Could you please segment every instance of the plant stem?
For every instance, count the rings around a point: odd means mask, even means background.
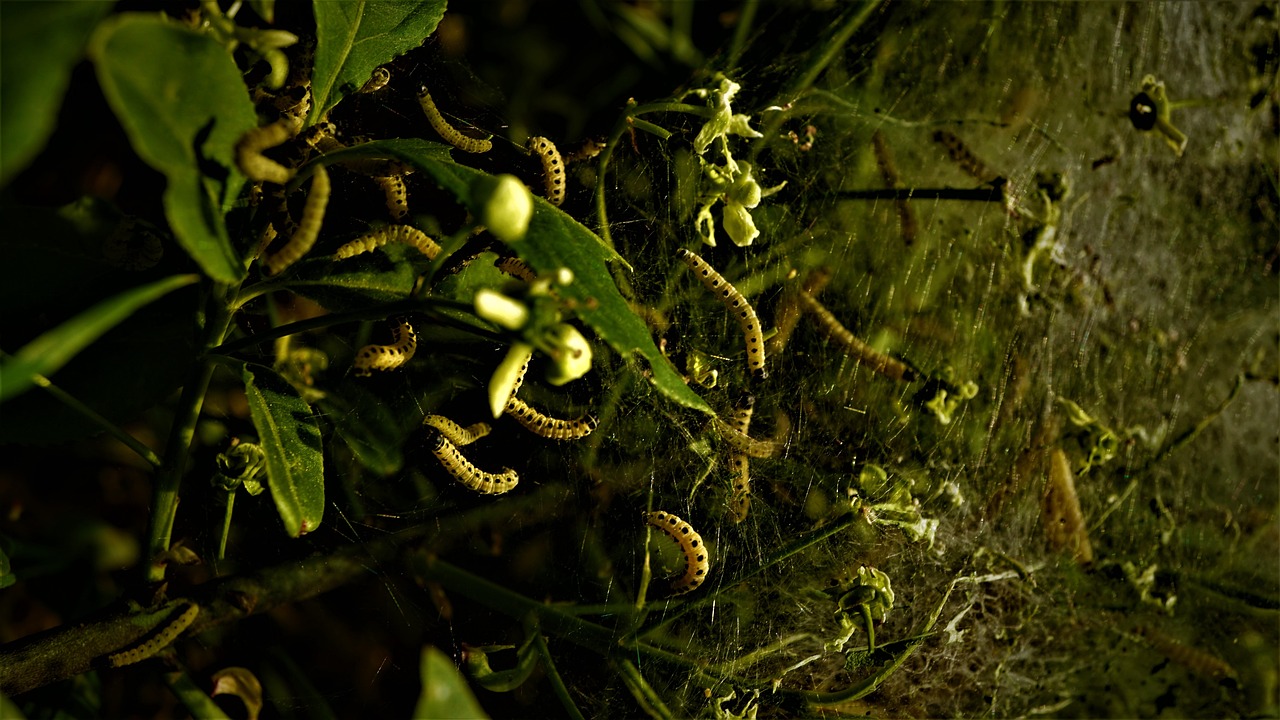
[[[627,658],[619,658],[613,662],[624,682],[642,708],[652,717],[667,720],[674,717],[670,710],[644,678],[637,666]]]
[[[183,388],[175,413],[163,459],[154,488],[144,566],[146,582],[158,582],[164,579],[165,566],[155,564],[154,559],[169,548],[179,499],[179,492],[196,426],[214,368],[214,361],[206,354],[199,359]],[[235,290],[224,286],[216,286],[205,291],[205,351],[218,346],[224,338],[230,323],[229,299]]]
[[[969,189],[945,188],[891,188],[836,191],[836,196],[842,199],[891,200],[905,201],[910,200],[947,200],[985,202],[1004,202],[1004,191],[999,187],[980,187]]]
[[[615,125],[601,154],[597,173],[595,198],[597,214],[598,235],[611,250],[615,247],[610,234],[605,197],[605,182],[609,163],[614,149],[625,131],[634,126],[634,118],[644,114],[656,112],[676,112],[690,114],[709,119],[714,114],[710,108],[682,103],[672,102],[662,102],[636,106],[632,100]]]
[[[532,619],[527,625],[532,625],[528,630],[532,632],[534,649],[540,658],[547,678],[551,685],[554,693],[560,701],[567,714],[574,720],[586,720],[573,701],[565,684],[557,670],[544,637],[536,624],[536,619]]]
[[[118,426],[76,398],[52,383],[49,379],[42,375],[34,375],[33,383],[43,388],[57,399],[83,415],[137,454],[144,460],[155,468],[159,468],[162,464],[161,460],[152,450]]]
[[[729,53],[726,62],[726,69],[729,73],[734,71],[744,49],[747,37],[752,27],[759,5],[759,0],[744,0],[734,32]]]

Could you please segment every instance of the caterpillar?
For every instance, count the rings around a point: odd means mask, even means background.
[[[798,295],[805,308],[817,318],[820,328],[832,339],[843,345],[851,357],[869,366],[873,371],[895,380],[909,382],[916,379],[916,371],[902,361],[876,350],[859,339],[843,326],[828,309],[810,294],[802,290]]]
[[[194,603],[187,603],[186,608],[163,627],[147,641],[131,649],[108,655],[107,660],[110,667],[116,668],[134,664],[153,656],[171,644],[184,631],[193,623],[199,613],[199,606]]]
[[[408,213],[406,184],[400,175],[391,175],[383,177],[374,177],[375,181],[383,191],[386,202],[386,206],[392,218],[398,221],[404,218]]]
[[[494,264],[497,269],[507,274],[523,280],[528,283],[533,283],[536,279],[536,273],[525,263],[517,257],[512,256],[498,259]]]
[[[492,142],[488,139],[478,139],[465,136],[449,124],[439,111],[433,101],[426,86],[421,85],[418,92],[418,100],[431,126],[445,141],[464,152],[473,153],[483,153],[491,150]]]
[[[771,355],[779,354],[786,346],[803,311],[798,295],[795,290],[788,290],[783,295],[778,304],[775,312],[774,333],[766,342],[766,352]],[[831,279],[831,270],[825,266],[811,270],[799,288],[816,298],[822,291]]]
[[[280,145],[297,135],[301,127],[301,119],[291,116],[284,116],[272,124],[251,129],[243,134],[238,141],[235,148],[237,166],[246,177],[254,181],[267,181],[282,185],[288,183],[295,173],[294,169],[288,168],[262,154],[264,150]]]
[[[1042,497],[1042,519],[1045,534],[1050,546],[1054,551],[1069,550],[1075,559],[1082,564],[1089,564],[1093,558],[1086,525],[1075,488],[1073,475],[1066,455],[1059,447],[1051,452],[1049,475]]]
[[[597,427],[598,421],[593,417],[588,415],[576,420],[568,420],[550,417],[529,406],[513,393],[508,402],[505,412],[530,431],[545,438],[557,440],[575,440],[587,436]]]
[[[1148,626],[1140,625],[1134,630],[1158,651],[1169,659],[1187,668],[1198,675],[1212,679],[1225,684],[1235,684],[1238,676],[1233,667],[1213,654],[1190,647]]]
[[[689,523],[674,515],[663,511],[646,512],[646,521],[648,525],[660,529],[675,541],[685,556],[686,564],[684,573],[671,583],[672,594],[679,595],[693,591],[705,581],[709,568],[708,554],[702,539]]]
[[[983,183],[989,183],[997,179],[998,175],[992,171],[978,158],[974,155],[959,137],[945,130],[937,130],[932,137],[946,148],[951,159],[966,173]]]
[[[497,473],[490,473],[481,470],[463,456],[454,444],[447,439],[443,433],[431,426],[428,431],[428,439],[432,452],[446,470],[463,485],[482,494],[493,495],[507,493],[518,485],[518,474],[508,467]]]
[[[423,419],[423,424],[431,426],[437,430],[456,446],[464,446],[488,435],[491,427],[485,422],[478,422],[466,427],[462,427],[449,418],[439,415],[429,414]]]
[[[731,516],[735,523],[740,523],[747,518],[750,506],[750,480],[748,456],[744,453],[737,452],[730,455],[729,464],[735,475],[732,491],[729,502]],[[744,435],[748,435],[755,399],[753,395],[746,395],[733,413],[732,424]]]
[[[391,73],[386,67],[377,67],[373,71],[369,80],[362,86],[358,92],[364,94],[372,93],[382,89],[388,84],[391,78]]]
[[[268,275],[278,274],[304,256],[313,246],[319,234],[331,192],[330,178],[324,166],[318,166],[310,185],[301,221],[285,246],[275,253],[267,256],[265,260]]]
[[[765,354],[763,336],[760,323],[754,310],[740,292],[697,254],[683,248],[678,251],[678,255],[698,277],[706,288],[719,296],[731,312],[735,314],[745,338],[747,354],[747,363],[750,370],[757,379],[763,379],[768,376],[765,367]]]
[[[335,253],[335,258],[341,260],[372,251],[389,243],[402,243],[414,247],[429,259],[434,259],[441,251],[440,246],[423,232],[409,225],[391,225],[366,234],[341,246]]]
[[[354,374],[358,376],[369,376],[373,370],[386,371],[402,367],[412,359],[416,350],[416,332],[408,321],[402,319],[394,330],[394,342],[389,345],[366,345],[359,350],[354,361]]]
[[[564,200],[565,190],[565,166],[560,154],[554,143],[545,137],[536,136],[528,138],[527,145],[540,159],[543,170],[545,191],[548,201],[555,206],[560,206]]]
[[[778,438],[766,440],[762,440],[751,437],[737,428],[734,424],[717,417],[714,421],[724,441],[733,449],[751,458],[767,458],[774,457],[780,454],[785,446],[785,436]]]
[[[891,150],[882,133],[878,129],[872,136],[874,152],[882,178],[887,186],[891,188],[899,188],[903,187]],[[918,227],[915,216],[910,204],[907,200],[897,199],[895,204],[899,218],[899,224],[904,245],[910,247],[914,242],[918,231]]]

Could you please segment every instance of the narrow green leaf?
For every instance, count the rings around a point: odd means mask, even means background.
[[[28,164],[44,145],[56,125],[56,118],[74,66],[78,62],[93,28],[111,8],[111,3],[96,1],[47,3],[0,2],[0,185],[4,184]]]
[[[561,297],[575,301],[575,313],[624,358],[640,355],[652,369],[652,381],[660,392],[681,405],[709,413],[712,409],[684,381],[669,360],[658,350],[644,322],[634,314],[619,292],[608,267],[610,261],[626,262],[581,223],[541,198],[534,197],[534,213],[525,239],[510,247],[539,273],[551,273],[562,267],[570,268],[575,279],[569,286],[559,289]],[[444,189],[455,195],[463,205],[473,206],[470,190],[473,181],[486,173],[450,160],[447,146],[419,139],[402,139],[372,142],[326,155],[323,160],[326,165],[359,158],[394,158],[414,166],[428,174]]]
[[[314,6],[317,40],[312,80],[313,106],[307,124],[311,125],[331,109],[346,95],[355,91],[367,81],[374,69],[417,47],[434,32],[445,11],[446,0],[421,0],[417,2],[376,2],[362,0],[341,2],[316,2]]]
[[[36,375],[47,376],[55,372],[79,352],[103,334],[131,315],[137,309],[178,288],[195,283],[199,278],[195,274],[173,276],[129,290],[100,303],[34,339],[12,356],[0,357],[0,403],[23,392],[32,386]]]
[[[320,525],[324,509],[323,451],[319,427],[311,408],[285,379],[268,367],[249,363],[244,365],[242,375],[253,422],[258,432],[260,442],[267,455],[268,485],[287,533],[294,538],[314,530]]]
[[[234,145],[243,133],[257,124],[256,115],[237,66],[225,49],[210,37],[164,21],[159,15],[125,14],[102,23],[89,44],[103,91],[141,158],[166,176],[168,182],[164,197],[166,216],[177,240],[211,278],[221,283],[238,283],[246,272],[225,228],[224,217],[246,181],[234,164]]]
[[[479,719],[488,717],[457,668],[443,652],[432,646],[426,646],[421,655],[421,675],[423,687],[413,716],[419,718],[456,719]]]
[[[207,718],[214,720],[229,720],[229,716],[201,688],[185,671],[166,673],[165,678],[171,690],[174,694],[194,717]]]
[[[331,311],[366,308],[371,304],[387,303],[409,298],[419,273],[429,261],[417,250],[403,245],[390,245],[377,251],[338,261],[331,258],[317,257],[297,263],[282,282],[282,286],[298,294],[314,300]]]

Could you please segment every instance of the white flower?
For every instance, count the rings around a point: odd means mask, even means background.
[[[530,313],[528,308],[525,304],[496,291],[486,288],[482,288],[475,293],[474,304],[477,316],[510,330],[521,330],[528,322]]]
[[[560,323],[552,327],[545,336],[545,340],[550,347],[548,354],[554,359],[554,365],[548,369],[547,379],[552,385],[559,386],[584,376],[591,368],[592,352],[591,346],[577,328],[566,323]]]
[[[489,393],[490,407],[494,418],[500,417],[504,412],[511,397],[515,392],[517,382],[522,378],[522,369],[529,360],[533,353],[533,346],[519,342],[512,345],[508,353],[492,375],[489,385]]]
[[[527,186],[513,175],[505,174],[492,178],[484,178],[476,183],[472,189],[473,198],[480,207],[479,216],[482,222],[494,236],[506,243],[518,242],[524,239],[533,211],[532,195]]]

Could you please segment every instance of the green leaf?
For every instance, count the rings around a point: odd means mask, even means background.
[[[423,687],[413,716],[418,718],[457,719],[488,718],[460,672],[450,659],[440,650],[432,646],[426,646],[421,655],[421,675]]]
[[[57,115],[74,66],[78,62],[93,28],[111,8],[111,3],[94,0],[82,2],[31,3],[0,2],[0,185],[4,184],[28,164],[44,145],[56,126]]]
[[[285,379],[268,367],[247,362],[241,370],[253,422],[258,432],[260,443],[267,454],[268,483],[279,514],[289,536],[296,537],[316,529],[320,524],[324,509],[323,451],[319,426],[311,408]]]
[[[0,547],[0,589],[8,587],[16,582],[17,578],[12,572],[11,564],[9,558],[1,544]]]
[[[229,716],[201,688],[185,671],[166,673],[165,678],[172,692],[186,707],[192,716],[214,720],[229,720]]]
[[[288,276],[281,281],[283,286],[291,291],[314,300],[331,311],[367,308],[371,305],[408,299],[420,271],[426,268],[428,261],[420,252],[407,246],[393,244],[373,252],[338,261],[330,257],[317,257],[302,261],[292,267]]]
[[[422,0],[418,2],[373,2],[363,0],[355,2],[315,2],[314,7],[317,41],[312,79],[313,105],[307,124],[312,125],[339,102],[344,96],[357,90],[369,79],[374,69],[417,47],[435,31],[445,11],[446,0]]]
[[[199,276],[188,274],[173,276],[127,291],[100,303],[34,339],[12,356],[0,358],[0,403],[23,392],[35,384],[36,375],[47,376],[55,372],[89,344],[143,306],[176,289],[197,282]]]
[[[624,358],[639,356],[647,361],[652,371],[652,380],[659,391],[679,404],[710,414],[712,409],[684,381],[671,363],[656,347],[646,325],[635,315],[619,292],[608,267],[610,261],[626,262],[581,223],[541,198],[534,197],[534,213],[525,239],[510,247],[539,273],[551,273],[562,267],[570,268],[575,278],[571,284],[558,290],[562,298],[574,301],[576,314]],[[473,206],[470,190],[474,179],[487,175],[481,171],[455,162],[449,156],[449,146],[418,139],[376,141],[329,154],[322,159],[327,166],[348,159],[373,158],[394,158],[414,166],[432,176],[441,187],[455,195],[464,206]]]
[[[234,164],[234,145],[244,132],[257,125],[256,115],[239,71],[229,53],[212,38],[164,21],[159,15],[125,14],[102,23],[89,45],[102,88],[140,157],[165,175],[168,182],[164,196],[166,216],[178,241],[212,279],[222,283],[237,284],[245,274],[244,266],[229,237],[223,219],[246,181]]]

